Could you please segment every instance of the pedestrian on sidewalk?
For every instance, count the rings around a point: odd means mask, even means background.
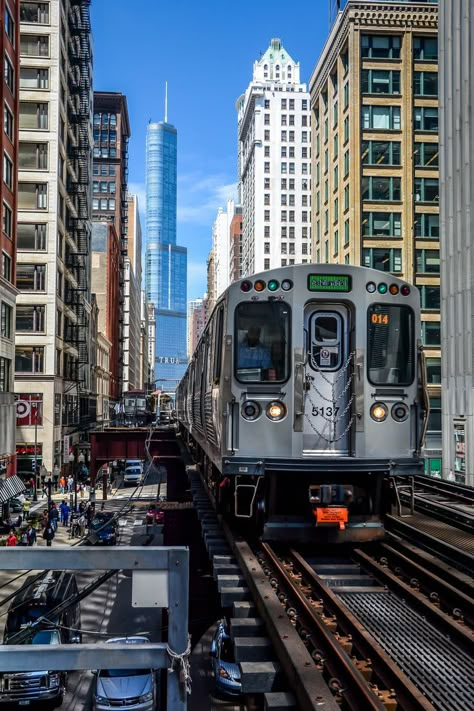
[[[46,541],[46,544],[49,548],[52,544],[52,540],[54,539],[55,534],[52,526],[48,523],[43,533],[43,537]]]
[[[68,478],[67,481],[67,492],[70,493],[73,491],[74,480],[71,474]]]
[[[36,529],[30,524],[27,530],[27,545],[31,547],[36,546],[37,542],[37,536]]]
[[[27,531],[25,530],[21,533],[21,537],[18,545],[25,547],[28,546],[28,540]]]
[[[28,521],[29,517],[29,514],[31,506],[31,502],[29,499],[25,498],[22,505],[23,515],[24,521]]]
[[[55,503],[53,502],[51,506],[50,512],[49,516],[52,527],[55,532],[57,531],[59,514],[58,510]]]
[[[44,510],[42,515],[41,522],[41,527],[43,531],[47,526],[49,522],[49,515],[47,510]]]
[[[17,538],[13,529],[11,529],[8,537],[7,538],[7,545],[8,547],[12,547],[17,546],[18,542]]]
[[[64,476],[65,475],[62,475],[59,481],[60,491],[61,494],[64,494],[66,489],[66,480]]]

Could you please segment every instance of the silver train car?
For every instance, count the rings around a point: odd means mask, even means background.
[[[383,515],[389,510],[397,492],[396,482],[423,471],[421,453],[429,410],[420,324],[420,297],[417,289],[392,275],[364,267],[308,264],[275,269],[234,282],[219,298],[187,370],[178,387],[176,399],[178,427],[194,451],[204,479],[218,511],[246,522],[268,540],[362,542],[383,537]]]

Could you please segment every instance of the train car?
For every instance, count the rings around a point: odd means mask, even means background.
[[[196,453],[206,485],[219,511],[247,522],[266,539],[339,542],[369,541],[383,536],[383,516],[390,506],[397,480],[423,471],[421,452],[429,410],[421,339],[419,290],[392,275],[364,267],[308,264],[271,270],[233,283],[219,298],[187,370],[177,389],[177,425]]]
[[[123,420],[125,425],[130,426],[146,426],[150,424],[153,418],[150,399],[144,390],[130,390],[123,393]]]

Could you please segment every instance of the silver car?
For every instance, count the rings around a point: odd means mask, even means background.
[[[151,711],[156,708],[157,694],[155,672],[151,669],[116,669],[112,670],[97,670],[96,675],[96,684],[94,694],[94,710],[99,711],[109,711],[111,707],[119,706],[122,711]],[[142,636],[134,636],[132,637],[119,637],[107,640],[107,643],[134,644],[144,644],[149,643],[149,638]]]

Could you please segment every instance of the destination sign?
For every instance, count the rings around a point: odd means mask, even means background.
[[[338,275],[316,274],[310,274],[308,277],[308,290],[314,292],[340,292],[347,293],[351,291],[351,275]]]

